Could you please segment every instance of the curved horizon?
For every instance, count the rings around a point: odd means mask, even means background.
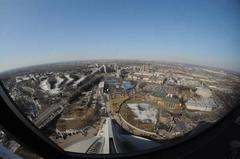
[[[26,69],[30,67],[42,67],[46,65],[54,65],[67,63],[82,62],[104,62],[102,61],[111,62],[119,62],[130,61],[134,61],[142,63],[146,63],[153,62],[160,64],[165,64],[163,63],[172,64],[176,64],[191,65],[201,67],[209,67],[213,69],[217,69],[223,71],[231,72],[240,73],[240,71],[238,70],[232,70],[224,68],[213,66],[208,65],[191,63],[187,62],[182,62],[167,60],[153,60],[135,59],[84,59],[82,60],[75,60],[61,61],[57,61],[41,63],[19,66],[21,67],[16,67],[1,71],[0,72],[1,73],[5,73],[18,70],[21,69]]]

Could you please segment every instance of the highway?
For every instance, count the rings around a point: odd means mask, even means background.
[[[44,127],[46,125],[61,113],[62,113],[63,109],[64,109],[63,106],[59,105],[54,105],[56,106],[52,106],[47,109],[42,113],[33,121],[36,126],[40,129]]]

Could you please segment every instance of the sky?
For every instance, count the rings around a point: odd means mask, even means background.
[[[164,61],[179,62],[213,66],[236,71],[240,70],[240,0],[50,0],[0,0],[0,71],[31,65],[38,64],[65,61],[95,59],[127,59]]]

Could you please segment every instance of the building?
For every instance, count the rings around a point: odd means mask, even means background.
[[[98,86],[99,88],[100,94],[103,94],[104,88],[104,81],[101,81]]]
[[[154,83],[161,84],[163,83],[163,79],[165,79],[161,77],[163,76],[157,76],[159,75],[155,73],[139,72],[135,72],[131,74],[128,74],[128,79],[133,80],[142,80],[142,81]]]
[[[121,69],[117,69],[116,73],[116,77],[119,78],[121,77]]]
[[[211,110],[217,106],[213,99],[212,97],[211,99],[212,94],[211,90],[207,89],[209,88],[203,87],[197,87],[196,94],[200,96],[201,98],[197,100],[195,100],[191,99],[187,101],[185,105],[186,105],[187,109],[191,110],[206,111],[213,111]]]
[[[141,71],[142,72],[149,72],[149,64],[144,64],[143,66],[142,64]]]
[[[168,109],[179,109],[181,108],[181,104],[177,98],[174,98],[166,95],[168,94],[163,90],[161,91],[155,92],[151,95],[149,96],[150,100],[156,103],[162,107]]]
[[[196,93],[202,97],[204,98],[208,98],[213,95],[212,94],[212,93],[208,88],[204,87],[197,87]]]
[[[130,91],[134,88],[132,84],[128,81],[123,81],[122,86],[123,87],[125,91],[129,92]]]
[[[114,70],[117,70],[118,68],[118,66],[115,62],[114,66]]]
[[[187,109],[191,110],[206,111],[212,111],[214,107],[216,107],[217,106],[212,98],[202,98],[199,100],[195,100],[191,99],[186,102],[186,104],[185,104]]]

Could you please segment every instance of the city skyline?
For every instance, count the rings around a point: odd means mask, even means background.
[[[36,1],[25,2],[15,1],[1,1],[0,10],[1,10],[0,17],[2,25],[0,27],[1,58],[0,63],[0,72],[10,69],[31,65],[56,62],[79,60],[104,59],[120,59],[143,60],[165,61],[186,63],[212,66],[237,71],[240,69],[240,48],[238,44],[240,35],[240,31],[238,29],[240,24],[239,19],[239,3],[233,0],[229,1],[224,0],[220,1],[142,1],[106,1],[99,1]]]

